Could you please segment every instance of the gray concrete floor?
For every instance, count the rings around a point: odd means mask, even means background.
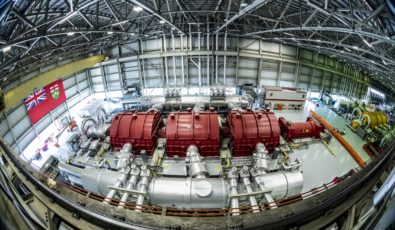
[[[322,186],[323,183],[327,183],[333,180],[334,177],[343,175],[352,169],[359,166],[342,145],[333,137],[331,142],[329,145],[335,152],[336,156],[332,155],[328,149],[320,142],[311,144],[308,149],[298,149],[289,155],[292,161],[297,158],[303,160],[303,165],[301,168],[304,178],[304,187],[302,192],[306,192],[314,188]],[[343,118],[339,116],[327,107],[323,105],[316,107],[312,102],[306,102],[305,107],[303,111],[289,111],[285,110],[281,111],[275,111],[277,118],[282,117],[295,122],[300,121],[305,121],[309,115],[310,108],[314,110],[329,123],[336,128],[341,130],[345,130],[346,135],[343,136],[346,141],[358,152],[362,159],[366,161],[370,159],[367,153],[363,150],[362,146],[366,143],[356,134],[347,127]]]

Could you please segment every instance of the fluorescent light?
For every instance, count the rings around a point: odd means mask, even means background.
[[[8,46],[2,49],[3,52],[7,52],[11,50],[11,46]]]
[[[384,65],[388,65],[387,64],[384,59],[382,61]]]
[[[164,20],[160,20],[159,22],[160,24],[164,24],[166,22]]]
[[[133,6],[133,11],[135,12],[139,12],[143,11],[143,8],[139,6]]]
[[[171,30],[175,30],[177,28],[172,27]]]
[[[289,36],[294,36],[296,35],[286,32],[283,33]]]
[[[107,34],[110,35],[114,33],[112,31],[108,31]]]
[[[59,22],[59,24],[61,24],[72,17],[77,14],[78,11],[73,11],[72,13],[68,15]]]
[[[122,21],[112,24],[112,26],[114,26],[124,24],[126,23],[130,20],[126,20]]]
[[[136,34],[132,32],[133,33],[128,33],[132,36],[134,36]]]
[[[358,50],[358,47],[356,46],[352,46],[353,49]]]
[[[372,60],[370,60],[371,63],[376,63]]]
[[[362,37],[363,42],[371,48],[372,48],[372,45],[364,39]]]
[[[244,2],[240,4],[240,7],[244,7],[248,6],[248,4]]]
[[[315,40],[320,43],[322,41],[319,39]]]
[[[351,52],[351,50],[349,48],[345,47],[343,48],[349,52]]]
[[[74,32],[69,32],[68,31],[67,36],[72,36],[76,33]]]

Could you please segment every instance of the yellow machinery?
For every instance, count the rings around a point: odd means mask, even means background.
[[[351,127],[354,129],[358,128],[361,124],[360,120],[356,119],[351,122]]]
[[[365,125],[371,128],[372,129],[380,125],[387,124],[388,122],[388,117],[382,112],[364,112],[362,113],[361,124],[364,125]]]

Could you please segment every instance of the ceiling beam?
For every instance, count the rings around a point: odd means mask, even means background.
[[[253,11],[259,8],[269,0],[256,0],[249,5],[239,11],[238,13],[228,20],[213,33],[214,34],[216,34],[226,27],[231,23],[239,18],[243,16],[251,11]]]
[[[71,18],[78,14],[79,11],[90,6],[91,5],[97,2],[99,0],[92,0],[87,3],[86,4],[79,7],[73,11],[71,11],[67,14],[65,16],[61,17],[59,21],[57,21],[48,28],[48,31],[53,29],[54,28],[58,25],[61,24]]]
[[[280,32],[299,31],[316,31],[337,32],[351,34],[357,34],[368,37],[377,39],[381,39],[385,40],[385,42],[395,45],[395,40],[390,39],[389,37],[384,34],[380,34],[368,32],[367,31],[357,30],[347,28],[333,27],[328,27],[313,26],[309,27],[290,27],[286,28],[270,29],[253,32],[243,34],[243,36],[249,36],[263,34]]]
[[[170,21],[165,18],[162,16],[157,12],[153,9],[137,0],[123,0],[133,5],[136,5],[140,7],[144,10],[153,15],[161,20],[162,20],[173,28],[177,29],[180,32],[184,35],[186,34],[178,27]]]
[[[38,29],[34,27],[36,26],[24,16],[25,15],[19,14],[21,13],[17,10],[13,8],[11,9],[13,10],[11,10],[14,15],[30,27],[34,29],[36,32],[37,30]]]

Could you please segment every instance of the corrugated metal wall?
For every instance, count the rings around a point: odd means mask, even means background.
[[[368,78],[359,72],[346,72],[343,64],[332,58],[318,53],[278,43],[259,40],[236,38],[215,38],[199,37],[195,35],[191,38],[187,36],[179,36],[122,44],[108,52],[112,55],[109,60],[89,70],[94,92],[119,91],[129,85],[138,84],[145,88],[164,87],[184,87],[209,86],[213,84],[224,84],[228,86],[244,84],[296,87],[309,91],[318,92],[328,91],[333,93],[360,98],[366,94]]]

